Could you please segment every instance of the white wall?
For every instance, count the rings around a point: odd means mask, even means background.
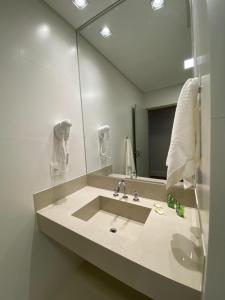
[[[197,17],[200,21],[200,26],[199,40],[203,50],[207,52],[205,39],[209,33],[210,76],[211,80],[211,109],[209,122],[211,123],[211,171],[210,178],[206,175],[204,182],[205,195],[203,199],[206,216],[208,211],[208,205],[210,205],[208,249],[206,276],[204,292],[204,300],[221,299],[225,299],[225,287],[224,283],[225,273],[225,262],[224,258],[225,248],[225,237],[224,232],[225,224],[224,220],[225,210],[225,187],[224,183],[225,173],[225,161],[224,157],[225,149],[225,103],[224,99],[225,91],[225,70],[224,66],[225,40],[224,32],[225,24],[225,4],[224,0],[201,0],[198,7]],[[207,77],[203,76],[203,84],[208,94],[207,87],[208,81]],[[210,182],[210,204],[208,202],[208,182]],[[203,103],[204,114],[208,116],[209,109],[204,108]],[[204,123],[205,130],[209,130],[210,126]],[[206,101],[209,99],[207,95],[201,101]],[[206,150],[205,154],[209,154],[209,150]],[[204,144],[208,147],[207,142],[204,142]],[[207,136],[205,132],[203,139]],[[205,160],[209,160],[208,156]]]
[[[89,264],[85,263],[76,256],[46,237],[36,229],[33,202],[33,193],[47,188],[56,183],[51,180],[49,168],[49,163],[52,157],[53,129],[55,122],[64,118],[70,118],[73,124],[71,131],[69,146],[70,154],[70,163],[68,175],[58,181],[70,180],[86,173],[82,123],[82,118],[78,74],[75,32],[47,6],[38,0],[0,1],[0,152],[0,260],[0,299],[9,300],[72,300],[76,299],[89,300],[114,300],[147,299]]]
[[[182,85],[176,85],[178,86],[173,86],[157,90],[149,92],[144,94],[144,107],[148,109],[152,109],[153,108],[166,106],[176,104],[178,100],[179,95],[182,87]]]
[[[193,28],[194,46],[194,50],[196,65],[195,73],[198,78],[199,76],[199,83],[202,87],[201,94],[201,161],[198,173],[196,193],[203,233],[203,238],[205,250],[207,254],[208,244],[209,218],[210,190],[210,131],[211,127],[210,112],[211,108],[210,89],[210,76],[209,53],[208,19],[206,2],[205,0],[201,1],[193,1]]]
[[[70,118],[73,124],[69,146],[70,154],[70,165],[68,174],[61,181],[77,177],[85,173],[85,163],[78,75],[75,32],[41,2],[36,0],[23,0],[19,1],[0,1],[0,141],[1,154],[0,159],[0,238],[1,242],[0,251],[0,299],[9,300],[57,299],[57,288],[60,283],[62,297],[66,288],[70,289],[72,283],[70,279],[77,265],[69,258],[65,252],[42,235],[35,231],[34,226],[35,221],[32,194],[36,192],[49,187],[53,184],[50,177],[49,164],[51,159],[53,138],[52,131],[56,121],[66,118]]]
[[[202,161],[199,176],[199,185],[197,191],[201,218],[203,226],[204,240],[207,247],[206,268],[203,296],[203,300],[220,299],[225,299],[225,287],[224,283],[225,273],[225,262],[224,258],[225,248],[225,237],[224,232],[225,224],[224,220],[225,210],[225,187],[224,183],[225,173],[225,161],[224,157],[225,149],[225,103],[224,99],[225,91],[225,71],[224,64],[225,42],[224,30],[225,26],[225,2],[222,0],[202,0],[200,1],[192,1],[194,12],[194,22],[196,27],[195,44],[195,48],[198,66],[197,70],[201,79],[202,89]]]
[[[136,104],[142,105],[142,93],[133,85],[110,63],[94,48],[84,39],[80,36],[79,41],[80,69],[81,75],[81,84],[85,134],[85,139],[87,163],[87,172],[93,171],[103,167],[107,164],[113,164],[113,172],[118,173],[122,173],[123,148],[124,140],[126,136],[132,137],[132,119],[131,108]],[[108,154],[112,155],[112,159],[105,162],[101,161],[99,153],[99,142],[97,129],[101,126],[106,124],[110,125],[111,129],[110,134],[109,150]]]

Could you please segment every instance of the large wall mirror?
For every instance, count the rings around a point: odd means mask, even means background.
[[[138,0],[127,0],[91,21],[80,30],[78,35],[80,75],[86,152],[87,168],[88,173],[98,170],[104,170],[108,176],[135,178],[146,180],[159,180],[166,179],[166,159],[168,151],[176,105],[182,86],[186,79],[192,76],[192,50],[189,0],[168,0],[162,1]]]

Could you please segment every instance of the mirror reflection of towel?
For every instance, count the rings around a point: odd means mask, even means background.
[[[136,175],[136,170],[134,160],[133,151],[130,139],[128,138],[126,138],[125,145],[125,174],[130,177]]]

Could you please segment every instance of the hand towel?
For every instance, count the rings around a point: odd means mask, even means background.
[[[131,142],[129,138],[126,138],[125,145],[125,172],[126,176],[133,177],[131,176],[136,175],[136,170],[134,160],[133,152]]]
[[[181,91],[178,101],[174,121],[170,145],[166,163],[167,167],[167,189],[183,179],[184,181],[184,188],[186,189],[194,185],[194,176],[198,167],[200,158],[199,149],[199,101],[198,96],[199,86],[197,78],[193,78],[186,81]]]

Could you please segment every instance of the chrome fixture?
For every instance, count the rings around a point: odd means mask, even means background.
[[[132,195],[134,196],[133,201],[139,201],[139,196],[137,191],[134,191]]]
[[[121,185],[123,188],[123,194],[122,198],[125,199],[129,198],[128,197],[126,194],[126,184],[124,180],[120,180],[117,185],[116,189],[113,195],[113,196],[117,197],[121,191]]]

